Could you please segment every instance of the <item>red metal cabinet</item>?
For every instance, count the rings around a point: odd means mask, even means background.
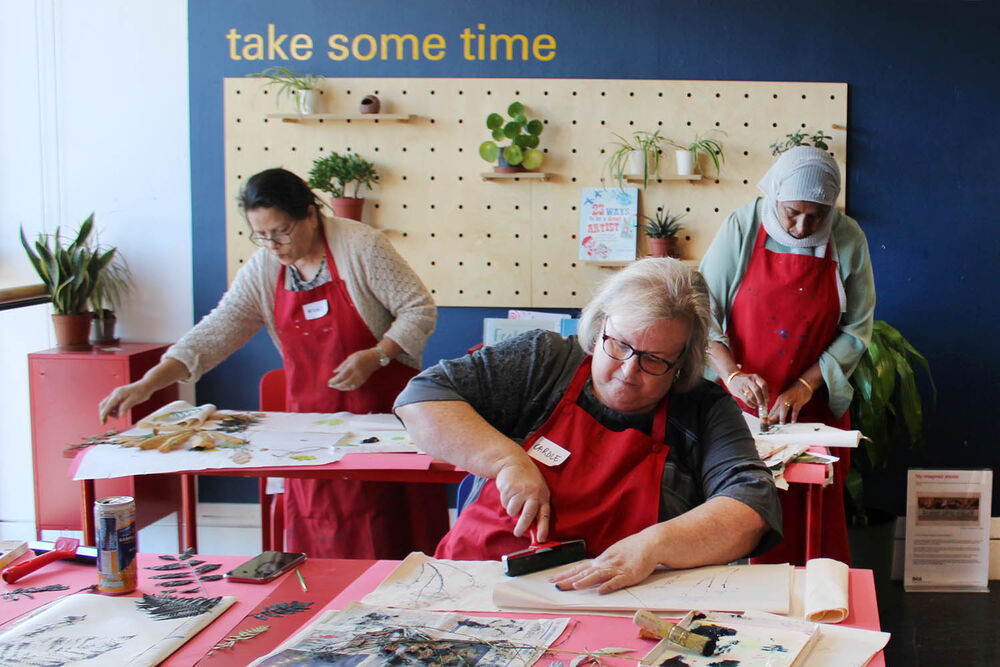
[[[29,373],[36,530],[81,530],[81,495],[78,483],[68,476],[72,458],[66,455],[66,448],[88,437],[111,429],[124,430],[160,406],[178,397],[177,385],[155,393],[150,400],[135,407],[124,417],[101,424],[98,415],[98,402],[116,387],[140,379],[146,371],[157,363],[168,345],[159,343],[122,343],[113,347],[97,347],[84,351],[48,350],[29,354]],[[179,486],[177,476],[146,475],[97,481],[96,496],[129,495],[137,498],[137,524],[144,526],[176,510],[179,505]]]

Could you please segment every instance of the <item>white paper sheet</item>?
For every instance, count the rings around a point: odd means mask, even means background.
[[[501,610],[493,601],[493,587],[509,578],[503,572],[500,561],[454,561],[432,558],[416,551],[409,555],[377,588],[362,599],[363,604],[374,606],[385,606],[432,610],[495,611]]]
[[[771,425],[767,433],[760,433],[760,423],[757,417],[744,412],[743,416],[746,421],[758,447],[758,451],[769,452],[781,445],[796,444],[804,444],[810,446],[841,447],[857,447],[862,436],[861,432],[856,430],[844,430],[817,423],[794,423]]]

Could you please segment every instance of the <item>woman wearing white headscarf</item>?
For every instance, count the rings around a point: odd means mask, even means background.
[[[841,428],[850,427],[849,407],[853,394],[848,378],[870,341],[875,301],[874,283],[867,241],[857,222],[835,209],[841,182],[837,164],[828,152],[801,145],[783,153],[758,185],[764,195],[729,214],[699,266],[712,293],[713,327],[709,349],[709,366],[745,410],[755,415],[762,405],[773,422],[820,422]],[[843,455],[835,467],[834,484],[824,489],[821,555],[850,563],[842,491],[849,468],[849,456]],[[782,494],[786,542],[767,554],[767,562],[804,563],[804,498],[793,492]]]

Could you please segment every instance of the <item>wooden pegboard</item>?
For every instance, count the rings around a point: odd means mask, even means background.
[[[847,83],[736,82],[637,80],[364,78],[326,79],[319,112],[354,115],[363,96],[376,92],[382,102],[382,113],[414,117],[407,121],[330,119],[293,124],[268,115],[294,110],[289,99],[276,106],[274,96],[258,78],[225,79],[226,224],[229,280],[254,249],[235,199],[244,180],[262,169],[281,165],[305,177],[314,159],[327,151],[356,151],[376,165],[382,182],[366,195],[364,221],[383,231],[431,289],[440,306],[581,307],[609,269],[577,261],[580,187],[599,187],[612,132],[628,136],[634,130],[655,130],[684,144],[711,129],[722,130],[726,160],[721,179],[652,183],[640,196],[640,213],[650,214],[658,206],[687,212],[682,244],[685,259],[698,260],[728,213],[760,193],[755,186],[772,162],[769,144],[800,128],[825,129],[846,181],[846,130],[847,105]],[[491,112],[503,113],[515,98],[525,105],[528,117],[546,121],[541,143],[549,180],[485,181],[478,175],[491,167],[478,156],[478,145],[489,137],[484,118]],[[673,153],[665,154],[660,172],[674,174]],[[640,235],[640,257],[646,248]]]

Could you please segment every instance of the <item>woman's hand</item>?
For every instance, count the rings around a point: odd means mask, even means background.
[[[654,571],[658,564],[655,554],[656,550],[646,531],[641,531],[614,544],[593,560],[578,565],[549,579],[553,583],[561,590],[578,589],[599,585],[598,592],[604,594],[642,582]]]
[[[118,387],[102,400],[99,406],[99,413],[101,424],[105,423],[108,417],[117,418],[125,416],[131,408],[148,400],[156,390],[148,385],[143,379],[136,382]]]
[[[745,374],[741,372],[732,377],[727,383],[727,387],[732,395],[740,399],[751,409],[756,409],[760,406],[767,406],[769,389],[766,380],[757,374]]]
[[[342,391],[352,391],[361,387],[375,371],[381,367],[378,354],[371,347],[353,353],[341,362],[334,371],[332,376],[328,382],[328,387]]]
[[[528,456],[522,451],[503,462],[495,480],[499,492],[501,505],[505,508],[509,516],[518,518],[513,535],[520,537],[531,527],[532,523],[536,523],[536,537],[539,542],[544,542],[548,537],[551,510],[549,489],[537,467]]]
[[[768,415],[772,423],[790,423],[798,421],[800,411],[809,401],[814,393],[801,382],[796,381],[777,397]]]

